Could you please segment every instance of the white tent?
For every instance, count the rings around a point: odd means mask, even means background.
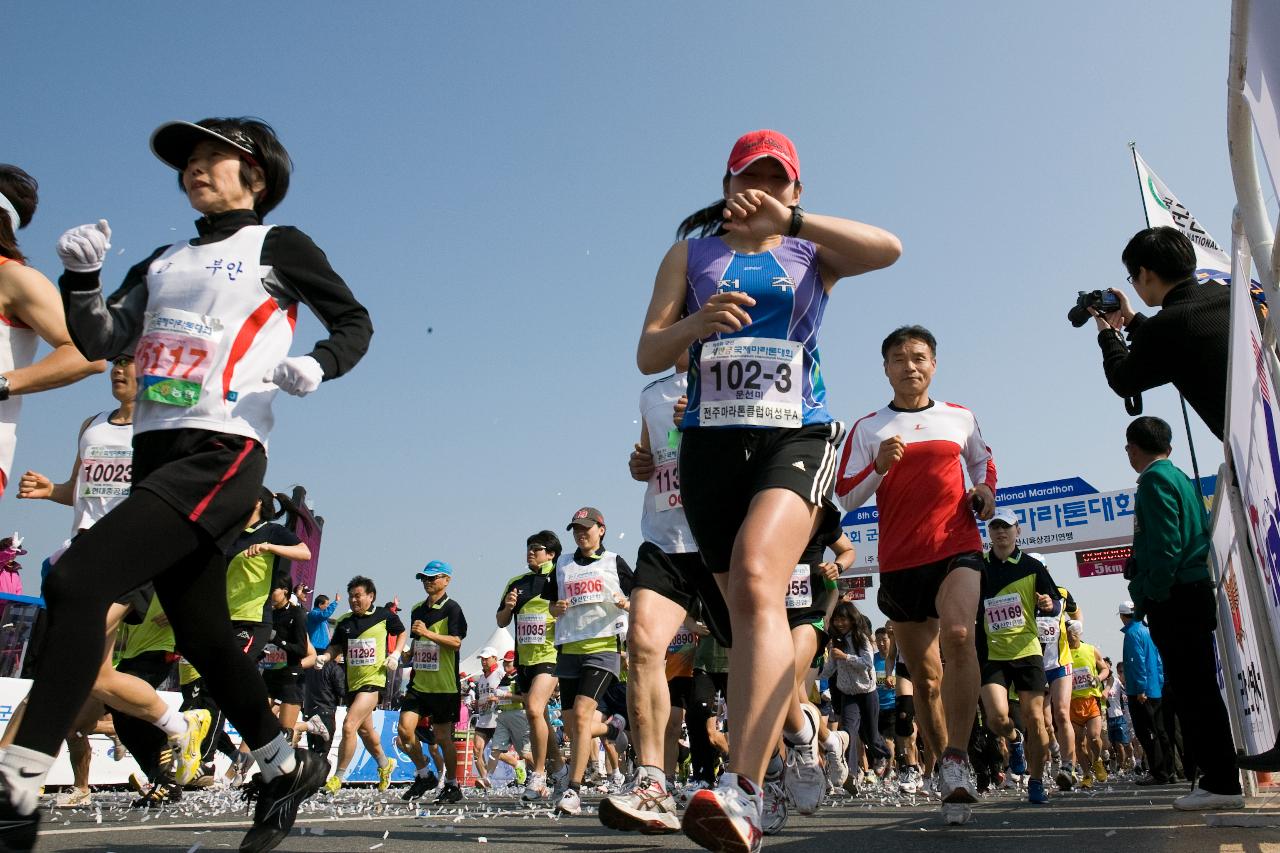
[[[481,666],[477,652],[486,646],[492,646],[497,652],[499,659],[508,651],[515,648],[514,637],[507,628],[496,628],[486,640],[472,648],[470,652],[460,659],[459,666],[460,672],[472,677],[480,672]]]

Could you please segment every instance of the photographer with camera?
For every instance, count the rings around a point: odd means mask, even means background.
[[[1086,322],[1085,312],[1096,319],[1106,378],[1112,390],[1123,397],[1137,397],[1143,391],[1171,382],[1219,440],[1224,436],[1230,321],[1230,290],[1215,283],[1199,283],[1195,277],[1195,254],[1191,241],[1177,229],[1168,226],[1140,230],[1129,242],[1121,255],[1133,288],[1146,305],[1163,309],[1151,317],[1133,311],[1125,294],[1118,289],[1082,293],[1068,317],[1077,327]],[[1130,414],[1140,414],[1140,404]],[[1127,344],[1121,330],[1128,333]]]

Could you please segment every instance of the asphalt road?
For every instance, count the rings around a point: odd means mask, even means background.
[[[809,818],[792,815],[782,833],[765,840],[765,850],[810,853],[855,849],[901,853],[1024,851],[1050,837],[1069,849],[1177,853],[1280,853],[1280,793],[1250,802],[1251,819],[1272,824],[1258,827],[1208,827],[1205,815],[1176,812],[1168,805],[1186,787],[1140,788],[1121,782],[1097,790],[1055,794],[1049,807],[1032,807],[1010,792],[987,796],[965,827],[946,827],[934,802],[875,794],[839,798]],[[611,832],[597,822],[594,797],[588,797],[581,817],[555,818],[547,808],[530,809],[513,796],[475,794],[459,807],[410,807],[400,801],[396,789],[380,795],[368,789],[347,789],[335,797],[322,794],[305,804],[294,831],[278,850],[320,853],[476,851],[480,853],[525,853],[560,850],[624,853],[666,849],[699,850],[681,835],[649,837]],[[181,804],[155,816],[128,810],[129,794],[108,792],[87,809],[48,810],[38,851],[198,851],[235,850],[248,823],[231,792],[190,793]],[[1043,850],[1064,848],[1058,843]]]

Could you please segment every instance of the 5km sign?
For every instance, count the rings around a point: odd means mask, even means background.
[[[1128,546],[1088,550],[1075,553],[1079,577],[1084,578],[1117,574],[1123,574],[1126,562],[1132,553],[1132,548]]]

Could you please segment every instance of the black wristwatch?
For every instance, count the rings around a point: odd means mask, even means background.
[[[0,374],[0,401],[8,400],[10,396],[10,384],[8,378]]]
[[[803,224],[804,214],[804,210],[798,204],[788,207],[791,211],[791,217],[790,226],[788,230],[788,236],[793,237],[797,236]]]

